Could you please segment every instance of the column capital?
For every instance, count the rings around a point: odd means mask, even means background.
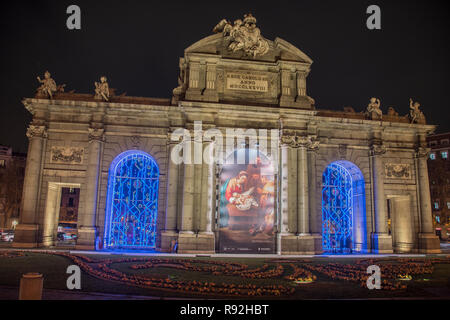
[[[416,147],[415,152],[415,157],[419,159],[422,158],[428,158],[429,154],[430,154],[431,148],[421,147]]]
[[[370,148],[370,155],[373,156],[379,156],[385,154],[387,150],[386,149],[385,145],[381,144],[372,144]]]
[[[30,125],[27,130],[26,134],[29,139],[31,139],[35,137],[42,138],[47,138],[47,131],[45,126],[34,125]]]
[[[89,142],[97,141],[100,142],[104,142],[104,129],[100,128],[89,128],[88,131]]]
[[[282,134],[280,138],[280,144],[282,145],[286,145],[292,148],[306,148],[311,151],[317,150],[320,144],[320,142],[316,135],[309,135],[299,136],[295,133],[294,135],[288,133],[286,134]]]
[[[320,141],[316,135],[310,135],[309,138],[309,143],[307,145],[308,151],[312,151],[314,152],[318,150],[320,145]]]

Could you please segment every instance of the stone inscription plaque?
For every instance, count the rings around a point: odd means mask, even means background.
[[[264,75],[251,74],[234,72],[230,72],[226,74],[226,89],[231,90],[238,90],[254,92],[268,92],[268,77]]]

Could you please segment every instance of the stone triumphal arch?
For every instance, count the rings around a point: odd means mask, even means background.
[[[109,87],[107,77],[100,75],[91,92],[86,94],[67,92],[47,72],[34,98],[24,98],[23,104],[33,117],[27,131],[29,146],[20,218],[13,245],[19,247],[52,246],[56,235],[58,202],[62,186],[74,186],[80,190],[76,247],[80,249],[117,250],[128,249],[171,251],[176,243],[179,253],[253,253],[316,254],[324,252],[439,252],[439,241],[433,234],[427,166],[426,137],[435,127],[426,123],[419,103],[411,101],[410,115],[400,116],[392,109],[386,113],[379,99],[368,97],[368,105],[336,112],[315,106],[315,100],[308,96],[306,82],[313,61],[294,45],[280,38],[268,40],[257,26],[256,18],[250,14],[232,23],[224,19],[213,29],[215,33],[191,45],[179,61],[180,75],[171,99],[131,97]],[[222,159],[235,150],[245,150],[244,162],[225,165],[214,161],[174,161],[173,154],[179,154],[183,159],[199,150],[218,150],[220,138],[227,147],[213,154]],[[227,129],[244,129],[233,138]],[[181,129],[186,134],[174,139],[173,134]],[[194,129],[198,121],[203,125],[200,133]],[[267,153],[262,146],[275,146]],[[204,133],[215,131],[214,137]]]

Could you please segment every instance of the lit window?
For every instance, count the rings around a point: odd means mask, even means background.
[[[436,157],[435,153],[430,153],[430,156],[429,156],[431,160],[435,160],[436,158]]]
[[[448,157],[448,151],[442,151],[441,154],[442,159],[447,159]]]
[[[439,209],[439,202],[434,202],[434,209]]]
[[[440,217],[438,216],[435,217],[437,223],[440,223]]]
[[[450,209],[450,202],[447,202],[447,208]]]
[[[5,159],[0,159],[0,167],[5,167]]]

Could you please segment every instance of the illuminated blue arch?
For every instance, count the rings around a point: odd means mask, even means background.
[[[322,242],[324,251],[333,253],[358,251],[359,252],[365,252],[367,248],[366,217],[365,202],[365,183],[363,175],[359,168],[349,161],[336,161],[327,166],[322,177]]]
[[[110,249],[154,249],[156,245],[156,228],[158,204],[159,176],[159,169],[157,163],[150,155],[142,151],[135,150],[131,150],[122,153],[115,158],[111,164],[109,172],[107,202],[105,228],[104,247]]]

